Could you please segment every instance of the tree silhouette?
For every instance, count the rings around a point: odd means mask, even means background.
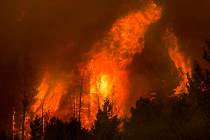
[[[117,117],[117,116],[113,114],[113,105],[108,101],[110,100],[106,99],[103,106],[103,110],[102,110],[99,108],[96,118],[96,120],[93,127],[92,132],[93,130],[93,135],[95,136],[96,140],[116,140],[120,139],[119,131],[118,128],[121,122]]]
[[[177,96],[167,96],[172,92],[166,90],[164,86],[162,88],[155,92],[154,96],[141,97],[136,102],[135,107],[132,107],[130,113],[130,117],[124,120],[124,123],[114,114],[113,105],[108,99],[105,100],[102,108],[99,108],[95,121],[91,130],[83,129],[79,118],[73,118],[68,122],[64,122],[54,117],[45,121],[45,133],[43,138],[43,118],[36,116],[34,120],[30,123],[31,135],[31,140],[38,140],[42,139],[49,140],[137,140],[141,139],[146,140],[155,140],[159,139],[164,140],[168,139],[173,140],[209,140],[210,136],[210,71],[207,69],[202,69],[199,64],[195,62],[193,66],[192,76],[187,75],[189,83],[186,85],[188,89],[189,93],[184,93]],[[31,100],[31,95],[34,90],[32,81],[28,79],[32,78],[29,70],[23,78],[21,92],[23,96],[22,105],[23,106],[22,139],[24,139],[24,121],[29,104]],[[204,59],[208,64],[210,63],[209,54],[210,43],[209,41],[207,49],[204,50]],[[0,139],[4,140],[11,139],[10,135],[6,133],[0,133]],[[81,93],[82,93],[82,88],[80,87]],[[81,101],[80,103],[80,109],[81,107]]]
[[[31,138],[29,139],[34,140],[40,140],[42,135],[42,121],[40,117],[36,116],[34,120],[30,123],[31,134]]]
[[[164,122],[162,118],[164,114],[163,113],[163,106],[161,100],[159,100],[155,98],[152,100],[149,98],[142,98],[142,97],[136,102],[136,106],[135,108],[131,108],[131,117],[127,120],[125,122],[124,134],[125,140],[134,139],[146,139],[144,140],[151,139],[162,139],[165,134],[164,131],[165,131],[167,127],[165,122]]]
[[[24,140],[25,136],[25,121],[26,115],[28,108],[29,107],[31,102],[32,102],[32,98],[36,92],[36,83],[35,85],[36,77],[36,71],[33,67],[30,61],[30,58],[28,57],[24,57],[23,60],[20,61],[21,65],[21,69],[19,75],[21,77],[22,77],[20,81],[20,92],[22,96],[22,117],[21,128],[22,132],[21,136],[22,140]]]
[[[206,61],[210,62],[210,40],[208,40],[207,42],[206,40],[207,47],[203,49],[203,57]]]
[[[64,140],[66,136],[65,131],[65,124],[60,120],[54,117],[53,118],[52,117],[46,125],[45,132],[45,134],[44,139],[47,140]]]
[[[69,123],[68,123],[67,127],[66,131],[67,129],[67,135],[68,139],[75,140],[79,140],[81,131],[81,123],[78,119],[74,118],[73,117]]]

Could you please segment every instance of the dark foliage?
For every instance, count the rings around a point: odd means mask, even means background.
[[[92,134],[92,133],[87,130],[83,128],[82,129],[81,123],[78,119],[74,118],[72,118],[69,123],[68,123],[66,128],[67,138],[69,140],[89,140],[93,139]]]
[[[42,139],[47,140],[142,140],[210,140],[210,71],[201,69],[199,65],[195,62],[192,78],[188,76],[189,82],[187,86],[189,93],[184,93],[178,96],[168,96],[169,94],[164,90],[152,97],[141,97],[136,103],[135,108],[131,108],[131,114],[130,118],[123,121],[118,118],[113,112],[113,104],[109,100],[105,100],[103,107],[98,110],[95,122],[91,130],[87,130],[82,128],[80,120],[73,118],[68,122],[64,122],[56,118],[52,118],[45,121],[45,128],[43,134],[42,119],[37,116],[30,124],[31,132],[31,140],[38,140]],[[210,43],[208,43],[208,48],[204,52],[204,59],[209,63],[210,63],[209,59],[210,53],[209,54]],[[0,133],[0,140],[7,140],[12,139],[11,136],[6,133]]]
[[[40,140],[42,135],[42,127],[43,129],[42,124],[42,119],[37,116],[36,117],[30,124],[31,134],[31,138],[29,139],[34,140]]]
[[[4,132],[1,132],[0,135],[0,140],[9,140],[10,139],[8,135]]]
[[[65,132],[65,124],[60,120],[56,118],[52,118],[52,120],[51,118],[47,124],[46,123],[45,134],[44,139],[47,140],[64,140],[66,135]]]
[[[208,140],[210,137],[210,93],[209,91],[210,87],[209,80],[210,82],[209,70],[202,70],[199,65],[195,62],[192,78],[189,77],[189,84],[187,85],[189,93],[183,93],[182,95],[162,98],[161,96],[157,96],[154,98],[140,98],[136,103],[136,107],[131,109],[131,118],[125,121],[124,132],[124,139],[127,140],[133,139],[134,140],[142,139],[147,140],[165,139],[176,140],[197,140],[199,139],[204,140]],[[156,95],[161,95],[160,93]]]
[[[117,117],[117,116],[113,114],[113,109],[112,104],[108,101],[110,100],[105,100],[104,107],[103,105],[103,110],[99,109],[96,118],[96,120],[92,129],[93,133],[94,136],[96,140],[119,140],[120,138],[119,132],[118,129],[119,124],[120,126],[120,121]]]

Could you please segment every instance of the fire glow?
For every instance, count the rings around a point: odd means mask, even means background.
[[[189,59],[185,57],[184,56],[180,50],[180,48],[177,37],[176,36],[173,32],[168,29],[167,30],[163,37],[163,42],[164,40],[165,45],[168,49],[168,52],[170,57],[174,64],[176,68],[181,70],[180,74],[181,80],[178,87],[175,90],[175,94],[178,94],[183,92],[188,93],[188,90],[186,86],[188,82],[188,79],[187,74],[189,74],[190,78],[192,75],[191,70],[192,72],[191,66],[192,68],[191,63],[190,59]]]
[[[50,115],[51,113],[53,114],[56,112],[59,106],[59,103],[62,97],[65,92],[66,88],[66,85],[65,80],[57,79],[53,79],[51,75],[47,72],[46,72],[42,81],[38,89],[38,94],[34,97],[35,101],[31,108],[32,112],[36,113],[37,114],[41,115],[42,112],[48,112]]]
[[[130,109],[126,105],[126,101],[129,94],[129,72],[127,68],[132,61],[135,54],[139,53],[140,54],[144,48],[144,37],[150,25],[160,19],[162,11],[161,7],[150,1],[147,6],[142,10],[136,10],[131,12],[127,15],[116,20],[109,31],[103,39],[94,43],[93,48],[88,54],[87,60],[81,64],[79,70],[83,80],[82,84],[81,99],[82,103],[81,110],[81,120],[84,127],[90,128],[95,119],[98,108],[102,106],[105,99],[107,98],[114,104],[114,113],[125,118]],[[39,90],[37,94],[34,98],[35,102],[31,107],[32,112],[39,115],[42,111],[46,112],[50,112],[50,114],[54,115],[59,112],[59,107],[62,98],[65,94],[69,83],[65,81],[71,81],[71,78],[53,78],[52,73],[46,73],[39,87]],[[169,33],[164,40],[165,43],[168,48],[169,54],[177,69],[181,67],[184,73],[190,72],[190,69],[185,62],[184,58],[180,52],[179,52],[177,39],[175,35]],[[183,74],[183,82],[177,87],[176,91],[183,89],[185,84],[188,82],[186,78]]]
[[[87,73],[90,78],[90,100],[92,100],[91,104],[91,108],[97,107],[96,103],[100,104],[97,106],[102,106],[104,99],[107,98],[114,104],[114,109],[117,114],[122,117],[126,116],[127,112],[125,104],[127,97],[129,93],[129,86],[128,73],[127,66],[133,61],[133,56],[137,53],[141,53],[144,48],[144,34],[148,29],[149,25],[158,20],[161,16],[161,8],[154,3],[150,3],[143,11],[134,11],[116,21],[107,35],[102,41],[96,42],[94,48],[102,48],[98,51],[90,51],[90,58],[87,64]],[[97,112],[97,109],[90,110],[91,116],[95,116]],[[90,120],[93,122],[95,117]]]

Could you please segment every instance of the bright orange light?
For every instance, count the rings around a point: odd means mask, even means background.
[[[90,93],[97,93],[97,92],[105,98],[106,98],[111,91],[112,90],[111,83],[110,83],[108,75],[104,74],[101,74],[98,78],[97,80],[96,87],[94,87],[90,89]]]
[[[82,92],[82,104],[88,106],[86,107],[82,106],[81,117],[82,124],[87,128],[90,128],[95,119],[98,108],[102,106],[106,97],[113,103],[114,107],[114,112],[120,116],[125,116],[127,112],[129,112],[130,107],[126,106],[126,100],[128,99],[129,87],[129,82],[127,66],[132,62],[133,58],[136,53],[141,53],[144,48],[144,36],[150,25],[158,20],[161,16],[161,8],[153,2],[149,2],[147,6],[142,10],[138,10],[132,11],[127,15],[120,18],[116,20],[111,28],[107,34],[103,39],[96,42],[93,46],[93,51],[88,52],[89,56],[86,62],[84,62],[80,69],[81,69],[81,75],[84,79],[88,79],[86,82],[88,86],[82,86],[88,88],[82,90],[88,93]],[[50,112],[54,114],[58,111],[60,102],[65,93],[67,87],[69,86],[66,81],[69,81],[73,79],[66,79],[62,77],[57,77],[50,73],[49,73],[44,76],[42,83],[40,85],[39,91],[35,97],[35,102],[32,107],[32,111],[36,113],[40,112],[43,105],[45,111],[50,110]],[[72,109],[67,111],[73,111]]]
[[[34,98],[35,101],[31,108],[32,111],[38,114],[40,114],[43,112],[41,111],[46,112],[54,114],[57,110],[60,104],[60,101],[62,97],[65,93],[66,87],[67,86],[65,82],[65,80],[61,79],[53,79],[51,75],[47,72],[46,72],[42,81],[38,89],[38,93],[37,94]]]
[[[128,15],[120,18],[115,22],[110,30],[107,34],[105,38],[100,41],[96,42],[93,48],[95,48],[93,51],[89,52],[89,58],[86,65],[84,65],[87,74],[84,76],[89,77],[90,94],[89,98],[91,111],[91,118],[89,118],[89,122],[94,122],[95,118],[98,108],[102,106],[105,98],[107,98],[114,103],[114,112],[123,118],[126,115],[129,107],[125,105],[128,98],[129,90],[129,83],[127,66],[132,62],[133,56],[137,53],[141,53],[144,48],[144,37],[145,33],[150,25],[151,24],[159,19],[161,15],[161,8],[156,5],[155,3],[151,2],[146,6],[144,10],[131,11]],[[84,115],[83,119],[88,120],[86,115]]]
[[[186,86],[188,83],[188,79],[187,75],[188,73],[191,77],[192,75],[192,68],[190,59],[188,58],[181,52],[179,42],[178,44],[178,39],[175,34],[171,31],[167,30],[163,37],[163,40],[165,44],[168,49],[168,52],[170,57],[174,64],[177,69],[181,69],[181,71],[180,75],[182,78],[182,79],[179,84],[176,88],[175,90],[175,94],[179,94],[185,92],[183,93],[188,93],[188,90]]]

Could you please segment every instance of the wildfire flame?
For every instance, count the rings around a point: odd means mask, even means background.
[[[115,113],[121,116],[125,116],[127,112],[125,104],[128,94],[129,85],[128,76],[128,72],[127,67],[131,62],[133,60],[133,56],[137,53],[141,53],[144,48],[144,34],[148,29],[149,25],[156,21],[160,18],[161,14],[161,8],[156,5],[156,4],[151,2],[143,11],[134,11],[123,17],[119,19],[115,22],[105,38],[95,44],[94,48],[102,48],[98,51],[94,52],[90,52],[90,58],[88,62],[86,67],[87,73],[90,78],[90,90],[91,110],[91,116],[96,116],[96,110],[95,107],[101,106],[106,97],[107,98],[114,103]],[[89,122],[93,122],[96,117],[92,117],[94,118],[89,119]]]
[[[93,51],[89,51],[89,58],[85,64],[80,67],[81,75],[85,79],[83,83],[83,88],[82,99],[82,105],[87,104],[88,107],[81,107],[81,119],[82,123],[86,128],[90,128],[95,119],[95,117],[99,107],[101,107],[105,99],[107,98],[113,103],[114,107],[114,112],[120,116],[125,116],[127,112],[127,108],[125,103],[129,92],[129,86],[128,73],[127,66],[133,61],[133,56],[137,53],[141,53],[144,48],[144,37],[145,33],[150,25],[158,20],[161,16],[162,8],[150,1],[147,6],[142,10],[136,10],[131,12],[127,15],[117,19],[105,37],[105,38],[97,42],[93,46]],[[57,112],[62,97],[65,93],[67,86],[66,80],[64,80],[61,78],[53,78],[52,73],[46,73],[40,85],[38,94],[34,98],[35,101],[31,108],[32,111],[37,114],[44,110],[45,112],[49,110],[52,114]],[[88,93],[84,93],[84,91],[88,91]],[[84,85],[87,84],[88,86]]]
[[[175,66],[179,71],[180,68],[181,72],[180,75],[182,79],[179,84],[176,88],[175,90],[175,94],[186,93],[188,93],[188,90],[186,86],[188,83],[188,79],[187,75],[188,73],[190,77],[192,76],[192,72],[191,61],[186,57],[185,56],[180,49],[180,46],[178,42],[178,38],[176,36],[171,30],[167,29],[167,30],[163,37],[163,42],[164,40],[165,45],[168,49],[168,51],[169,55]]]
[[[66,87],[67,86],[64,80],[60,79],[53,79],[49,72],[46,72],[42,81],[38,89],[38,93],[34,98],[35,101],[31,108],[31,110],[37,114],[41,114],[42,112],[46,112],[54,114],[57,110],[59,106],[60,102],[60,101],[62,97],[65,93]]]
[[[98,110],[103,104],[105,99],[107,98],[114,104],[114,113],[122,117],[126,116],[128,109],[125,103],[129,92],[129,83],[128,76],[129,72],[126,67],[132,62],[133,56],[137,53],[141,53],[144,48],[144,36],[150,25],[158,20],[161,16],[161,8],[151,1],[143,10],[138,10],[130,12],[129,14],[118,19],[113,25],[105,37],[93,45],[93,50],[88,53],[89,57],[86,62],[84,62],[80,68],[81,76],[84,80],[82,84],[83,89],[81,98],[83,106],[81,109],[81,120],[84,127],[90,128],[95,119]],[[46,72],[42,81],[38,89],[38,93],[34,98],[35,102],[31,107],[32,112],[39,114],[43,112],[50,112],[53,116],[58,111],[61,99],[65,94],[68,86],[67,81],[71,78],[55,77],[52,73]],[[188,83],[187,74],[191,75],[191,63],[181,52],[176,35],[171,31],[167,30],[163,37],[163,40],[168,51],[170,57],[177,69],[181,68],[181,74],[182,80],[177,88],[175,90],[176,95],[182,91],[187,92],[186,84]],[[87,107],[83,107],[85,103]],[[75,100],[74,102],[79,102]],[[74,110],[78,110],[78,108]]]

